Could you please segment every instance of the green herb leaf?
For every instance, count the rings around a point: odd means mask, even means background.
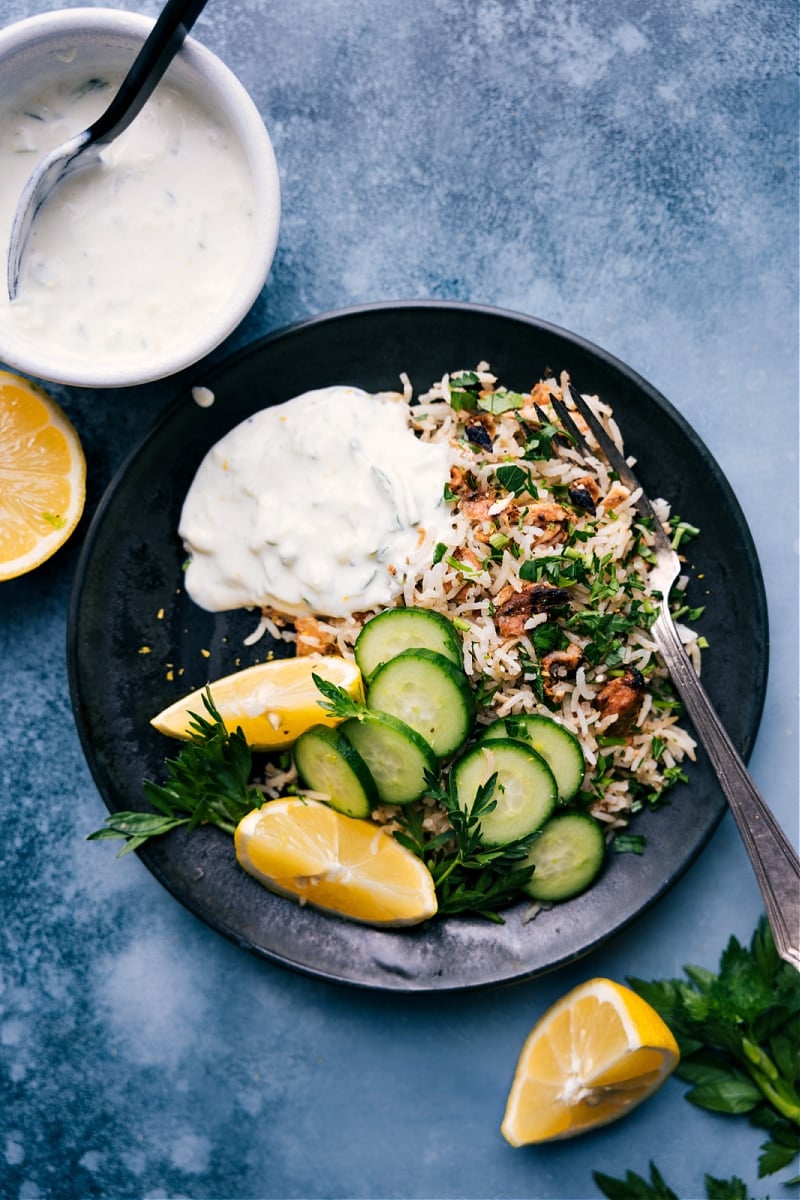
[[[450,401],[451,408],[456,412],[463,411],[476,411],[478,404],[477,398],[473,392],[451,386]]]
[[[747,1190],[743,1181],[735,1176],[728,1180],[721,1180],[706,1174],[704,1178],[706,1190],[707,1200],[747,1200]]]
[[[480,377],[475,371],[465,371],[458,374],[451,375],[449,380],[451,388],[456,388],[466,390],[480,386]]]
[[[569,556],[565,554],[544,556],[529,559],[520,565],[519,575],[521,579],[531,582],[546,581],[557,587],[564,588],[585,582],[587,578],[587,564],[581,555]]]
[[[353,699],[345,689],[338,685],[325,679],[316,673],[312,673],[312,679],[315,685],[325,699],[319,701],[320,707],[332,716],[345,720],[351,718],[360,718],[366,710],[364,705]]]
[[[686,1095],[686,1099],[699,1107],[712,1111],[733,1115],[750,1112],[755,1108],[762,1098],[760,1090],[744,1076],[737,1076],[733,1074],[714,1083],[706,1083],[692,1089]]]
[[[126,842],[120,854],[136,849],[150,838],[160,836],[179,826],[191,829],[203,824],[214,824],[232,836],[239,821],[250,811],[263,803],[263,794],[251,784],[252,753],[240,728],[229,734],[207,689],[202,699],[209,717],[191,713],[190,729],[191,739],[184,744],[176,758],[166,760],[167,779],[161,784],[146,780],[144,784],[145,795],[156,812],[131,811],[113,814],[107,818],[103,827],[88,835],[88,840],[119,838]]]
[[[534,499],[538,498],[538,489],[533,480],[530,470],[514,464],[505,464],[497,467],[495,475],[500,486],[506,491],[518,496],[525,494],[529,495]]]
[[[678,1040],[682,1058],[675,1075],[691,1084],[685,1098],[699,1107],[733,1116],[747,1115],[752,1124],[769,1130],[770,1140],[763,1144],[759,1167],[760,1175],[771,1173],[791,1163],[800,1150],[800,1064],[796,1050],[800,1040],[800,975],[778,956],[767,921],[762,917],[747,948],[732,937],[721,955],[717,973],[692,965],[684,968],[688,980],[643,981],[631,978],[628,983],[659,1012]]]
[[[649,1181],[629,1170],[623,1179],[618,1179],[599,1172],[593,1172],[593,1177],[598,1187],[609,1200],[678,1200],[677,1196],[668,1186],[651,1160]],[[728,1180],[721,1180],[706,1174],[704,1178],[707,1200],[747,1200],[747,1193],[745,1185],[742,1180],[735,1176]]]
[[[553,457],[553,438],[562,438],[567,443],[572,443],[573,439],[559,426],[551,421],[543,420],[538,427],[525,423],[523,428],[526,439],[522,456],[529,461],[545,461]]]
[[[637,834],[629,834],[625,833],[616,835],[613,840],[613,847],[616,852],[621,853],[633,853],[639,855],[643,854],[646,843],[646,836]]]
[[[479,789],[469,809],[462,809],[456,797],[452,775],[444,779],[427,774],[427,794],[439,802],[448,815],[451,831],[431,837],[423,828],[421,812],[413,806],[403,809],[397,818],[401,827],[394,837],[422,858],[431,872],[436,888],[440,916],[473,911],[496,923],[503,923],[498,909],[518,898],[521,889],[531,878],[534,868],[519,865],[527,854],[535,835],[519,839],[499,847],[482,846],[481,819],[495,808],[494,794],[496,779],[494,775]]]
[[[478,399],[478,408],[495,415],[500,415],[506,412],[520,409],[524,406],[528,398],[522,395],[503,388],[497,388],[495,391]]]
[[[593,1172],[593,1178],[600,1191],[610,1200],[679,1200],[676,1194],[668,1187],[652,1161],[650,1161],[650,1182],[629,1169],[623,1179],[617,1179],[600,1172]]]
[[[783,1169],[791,1164],[799,1153],[797,1145],[791,1147],[783,1145],[776,1141],[769,1141],[763,1144],[761,1153],[758,1162],[758,1173],[761,1178]],[[800,1181],[798,1178],[783,1181],[786,1187],[792,1186],[796,1187]]]
[[[151,837],[160,836],[179,826],[188,824],[189,817],[168,817],[160,814],[135,811],[121,811],[107,817],[104,826],[88,835],[87,840],[124,839],[126,843],[119,852],[118,858],[135,849]]]

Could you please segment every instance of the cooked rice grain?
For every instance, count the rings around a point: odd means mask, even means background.
[[[497,689],[478,719],[482,724],[516,713],[541,713],[561,721],[578,735],[588,765],[582,795],[586,807],[613,832],[624,826],[634,810],[661,797],[685,759],[695,759],[695,741],[678,723],[677,706],[669,680],[647,627],[649,552],[654,537],[634,507],[638,497],[613,478],[602,457],[584,458],[563,443],[547,458],[531,459],[525,444],[541,428],[540,413],[558,425],[549,396],[560,396],[568,377],[540,380],[517,408],[502,412],[457,412],[450,404],[459,372],[445,376],[414,401],[409,377],[401,376],[412,427],[424,441],[449,443],[454,478],[464,481],[467,498],[455,492],[448,539],[433,563],[422,549],[408,565],[399,602],[435,609],[455,621],[463,636],[464,667],[474,684]],[[523,591],[522,564],[558,556],[568,566],[579,555],[592,566],[585,578],[568,587],[571,622],[562,615],[535,611],[512,637],[502,632],[497,614],[502,596]],[[615,739],[616,716],[604,714],[596,699],[607,679],[628,669],[639,672],[647,684],[632,729]],[[584,659],[573,675],[559,678],[548,688],[542,684],[543,652],[537,649],[537,631],[555,623],[561,642],[580,647]],[[588,621],[616,617],[630,623],[611,654],[594,652]],[[336,652],[349,656],[367,613],[330,622]],[[520,465],[535,486],[529,494],[506,491],[498,482],[498,467]],[[568,489],[589,475],[598,493],[594,514],[571,502]],[[609,406],[597,397],[586,398],[621,451],[623,441]],[[485,362],[474,369],[484,401],[503,390]],[[427,827],[434,833],[446,827],[446,816],[430,798],[425,799]],[[698,673],[701,656],[694,631],[682,624],[680,636]],[[466,424],[480,424],[492,440],[490,446],[469,439]],[[668,528],[670,504],[660,497],[653,502],[659,520]],[[381,808],[373,816],[391,830],[396,810]],[[271,794],[279,780],[284,787],[288,779],[277,777],[265,785]],[[551,513],[555,519],[537,521],[537,513]]]

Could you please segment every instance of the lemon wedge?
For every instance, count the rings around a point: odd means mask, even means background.
[[[679,1063],[679,1050],[673,1035],[656,1011],[633,991],[607,979],[597,978],[576,987],[547,1011],[528,1036],[518,1062],[500,1130],[513,1147],[571,1137],[620,1118],[657,1090]]]
[[[84,509],[86,464],[78,434],[60,407],[40,388],[20,376],[0,371],[0,581],[15,578],[40,565],[60,548],[75,529]]]
[[[337,725],[340,721],[319,706],[323,698],[312,677],[313,673],[341,687],[355,700],[363,700],[363,685],[360,671],[354,663],[337,656],[314,654],[297,658],[277,659],[247,668],[208,684],[212,699],[228,730],[232,732],[240,726],[249,745],[256,750],[273,750],[293,743],[300,734],[315,724]],[[204,688],[195,691],[165,709],[150,721],[160,733],[182,739],[190,738],[190,713],[205,715]]]
[[[316,800],[297,798],[273,800],[247,814],[238,825],[235,835],[236,859],[247,872],[275,892],[357,922],[378,926],[406,926],[420,923],[437,913],[437,901],[432,877],[424,862],[369,820],[349,817]]]

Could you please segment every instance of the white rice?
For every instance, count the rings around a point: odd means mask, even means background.
[[[435,563],[428,552],[407,566],[400,603],[434,609],[453,619],[463,634],[464,668],[473,682],[497,686],[490,704],[478,715],[481,724],[515,713],[541,713],[564,723],[579,737],[588,766],[580,802],[613,832],[626,824],[632,812],[659,797],[682,762],[695,757],[695,744],[667,702],[672,690],[649,631],[638,624],[626,632],[612,669],[585,656],[572,675],[559,680],[546,695],[533,686],[541,660],[535,645],[536,630],[555,618],[569,642],[584,652],[592,638],[546,612],[534,612],[514,636],[502,634],[497,617],[498,598],[525,588],[518,571],[525,561],[562,555],[569,546],[558,531],[518,519],[525,502],[497,488],[496,471],[500,465],[521,464],[535,482],[539,502],[551,501],[568,511],[568,528],[582,537],[571,546],[587,559],[609,557],[620,586],[590,603],[588,585],[579,582],[569,588],[570,612],[629,613],[632,597],[647,602],[650,566],[645,555],[654,535],[642,525],[635,504],[638,493],[630,495],[613,479],[607,463],[598,455],[585,462],[574,448],[562,447],[551,458],[535,461],[524,459],[524,437],[519,418],[535,429],[540,421],[531,396],[522,409],[496,415],[467,414],[468,422],[483,423],[492,436],[491,448],[476,445],[466,437],[464,415],[451,409],[452,380],[464,372],[446,376],[414,401],[410,382],[404,375],[402,398],[409,406],[409,422],[423,440],[449,443],[454,471],[469,473],[477,492],[491,500],[483,521],[466,515],[458,498],[453,502],[450,534]],[[606,683],[627,668],[640,672],[646,681],[634,722],[611,746],[603,740],[615,737],[616,717],[604,714],[596,699]],[[368,613],[349,619],[321,619],[320,625],[330,639],[328,650],[351,657],[355,639]],[[588,475],[594,479],[599,493],[594,514],[575,507],[565,498],[565,489]],[[561,395],[565,378],[544,380],[533,389],[537,405],[557,424],[547,394]],[[608,406],[597,397],[586,398],[621,451],[622,437]],[[701,654],[694,631],[681,624],[680,635],[698,674]],[[488,394],[500,386],[484,362],[474,370]],[[653,505],[665,528],[671,514],[667,500],[657,498]],[[292,639],[291,626],[272,629],[274,615],[264,615],[271,634]],[[493,534],[508,538],[501,551],[494,551],[486,539]],[[429,827],[436,828],[435,804],[427,800]],[[391,820],[391,811],[379,810],[376,819]],[[604,783],[598,786],[598,763]],[[277,779],[266,782],[269,793]]]

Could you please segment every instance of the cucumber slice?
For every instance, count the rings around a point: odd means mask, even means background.
[[[402,805],[415,801],[424,791],[426,786],[425,773],[437,771],[438,761],[431,747],[417,732],[400,720],[386,713],[370,711],[360,717],[347,720],[339,728],[356,749],[365,763],[374,781],[381,801],[387,804]]]
[[[482,842],[490,846],[500,846],[535,832],[542,827],[552,813],[557,801],[557,786],[553,774],[544,759],[524,743],[510,739],[478,742],[454,767],[457,803],[466,811],[471,808],[478,790],[495,772],[497,776],[493,798],[496,803],[495,809],[481,818]]]
[[[584,755],[578,739],[572,732],[551,718],[536,714],[517,714],[492,722],[481,735],[481,740],[492,738],[511,738],[525,742],[544,758],[554,774],[558,788],[558,804],[565,804],[574,797],[581,787],[586,769]]]
[[[473,722],[476,710],[475,700],[465,673],[443,654],[427,649],[411,649],[401,653],[379,667],[369,682],[367,693],[367,707],[387,713],[398,718],[422,736],[439,758],[449,757],[465,742]]]
[[[590,814],[578,811],[565,811],[556,813],[544,826],[534,843],[523,865],[534,865],[534,874],[523,890],[534,899],[542,901],[560,901],[573,897],[588,888],[597,878],[605,860],[605,839],[602,827]]]
[[[368,816],[371,810],[379,801],[376,785],[365,763],[352,744],[339,730],[322,725],[315,725],[299,736],[294,747],[294,760],[301,779],[308,789],[326,795],[331,807],[349,816],[361,818]]]
[[[362,629],[354,645],[355,660],[365,678],[369,678],[380,665],[408,649],[428,649],[440,653],[460,667],[464,665],[461,640],[453,624],[445,616],[435,611],[421,608],[399,607],[385,610],[368,620]]]

